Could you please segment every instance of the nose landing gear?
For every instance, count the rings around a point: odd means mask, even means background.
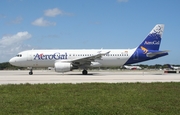
[[[32,67],[29,67],[30,70],[29,75],[33,75],[33,71]]]

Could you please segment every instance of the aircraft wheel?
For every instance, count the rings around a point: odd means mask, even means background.
[[[32,67],[28,67],[29,70],[30,68],[29,75],[33,75],[33,71]]]
[[[88,74],[87,70],[83,70],[82,73],[83,75],[87,75]]]
[[[33,75],[33,72],[29,72],[29,75]]]

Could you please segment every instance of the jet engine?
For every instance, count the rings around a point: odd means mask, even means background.
[[[56,73],[57,72],[63,72],[61,73],[66,72],[73,70],[72,69],[72,64],[71,63],[61,62],[56,62],[54,65]]]

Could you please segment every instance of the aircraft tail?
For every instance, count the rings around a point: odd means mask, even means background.
[[[171,65],[169,63],[168,65],[167,63],[168,67],[168,68],[173,69],[175,68]]]
[[[151,31],[145,39],[139,46],[138,48],[140,48],[144,51],[147,52],[145,51],[152,50],[159,50],[159,49],[161,42],[162,36],[164,29],[164,25],[162,24],[157,24]]]

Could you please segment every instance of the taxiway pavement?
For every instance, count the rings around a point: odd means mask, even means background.
[[[34,70],[33,73],[35,74],[31,75],[28,75],[29,71],[25,70],[18,70],[14,71],[0,71],[0,84],[27,84],[25,83],[34,84],[54,83],[74,83],[72,84],[79,83],[121,83],[125,82],[128,83],[143,82],[147,83],[154,82],[180,82],[180,74],[171,74],[165,73],[162,71],[89,71],[89,74],[87,75],[83,75],[82,76],[81,71],[69,72],[63,74],[61,73],[57,73],[53,71],[45,70]]]

